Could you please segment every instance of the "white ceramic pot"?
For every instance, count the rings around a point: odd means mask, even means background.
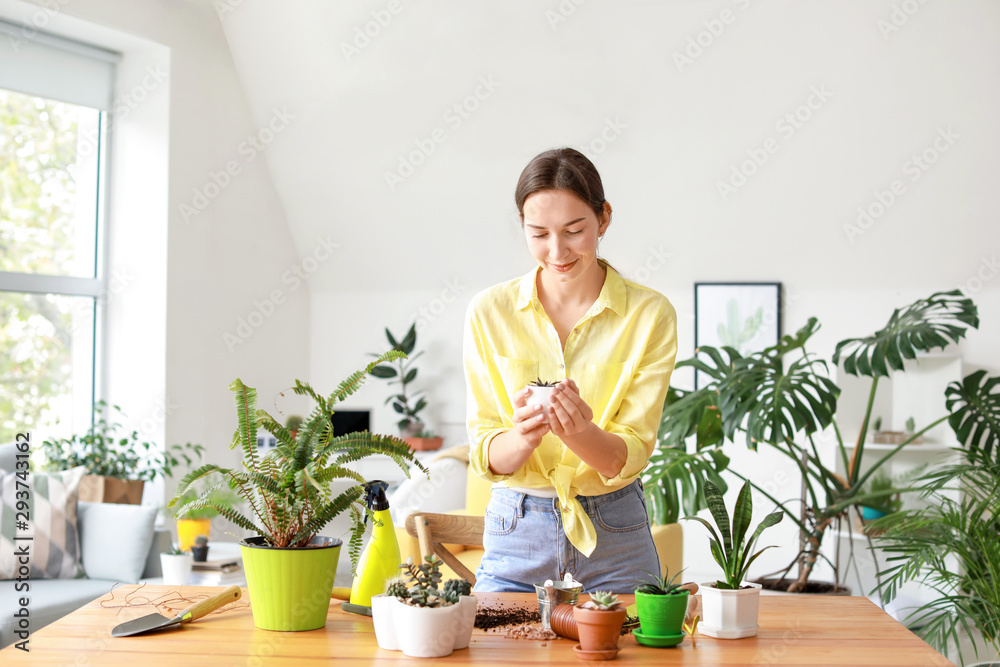
[[[551,404],[553,391],[556,387],[541,387],[529,385],[527,387],[530,392],[526,400],[526,406],[531,407],[537,405],[541,406],[544,417],[543,422],[548,422],[547,409]]]
[[[702,601],[702,617],[697,628],[702,634],[716,638],[733,639],[756,636],[758,628],[758,614],[761,585],[745,582],[740,586],[750,586],[750,589],[730,590],[717,589],[714,582],[702,584],[700,590]]]
[[[454,649],[457,650],[468,648],[470,642],[476,616],[477,612],[477,598],[473,595],[463,595],[457,605],[458,609],[456,617],[458,624],[455,641]]]
[[[402,606],[397,597],[378,594],[371,597],[371,605],[374,630],[379,647],[383,649],[396,651],[400,650],[396,632],[395,607]]]
[[[396,636],[400,649],[406,656],[423,658],[430,657],[443,657],[451,654],[455,648],[458,631],[461,625],[459,612],[462,608],[461,603],[444,607],[425,607],[413,606],[401,603],[392,608],[396,624]]]
[[[189,584],[193,565],[193,557],[191,553],[184,553],[179,555],[162,553],[160,555],[163,580],[164,585],[173,586],[185,586]]]

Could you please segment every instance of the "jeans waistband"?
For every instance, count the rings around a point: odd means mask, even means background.
[[[528,495],[522,492],[500,487],[494,487],[491,491],[491,502],[496,502],[519,510],[518,514],[523,516],[524,511],[541,511],[558,513],[558,499],[551,499]],[[620,489],[604,494],[587,496],[577,495],[577,499],[588,513],[592,513],[600,505],[623,497],[638,492],[642,495],[642,487],[641,480],[637,480]]]

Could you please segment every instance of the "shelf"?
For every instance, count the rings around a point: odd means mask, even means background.
[[[914,454],[933,452],[950,452],[954,447],[958,447],[959,443],[948,444],[923,442],[919,444],[909,444],[900,449],[898,455],[907,454]],[[893,444],[866,442],[864,446],[866,451],[890,451],[898,447],[898,444]]]

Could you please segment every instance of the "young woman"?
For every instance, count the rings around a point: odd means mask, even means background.
[[[676,356],[676,319],[673,307],[663,295],[625,279],[597,255],[599,241],[611,224],[612,212],[595,166],[580,152],[566,148],[540,153],[523,170],[514,193],[528,247],[538,266],[525,276],[489,288],[475,296],[468,310],[464,347],[471,463],[476,474],[494,484],[485,516],[484,556],[477,572],[476,591],[534,591],[533,585],[571,573],[587,589],[630,593],[648,573],[660,573],[639,476],[653,450],[661,411]],[[526,406],[529,380],[560,380],[548,410]]]

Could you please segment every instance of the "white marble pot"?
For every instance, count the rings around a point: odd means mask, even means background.
[[[714,582],[702,584],[700,590],[702,601],[702,618],[697,628],[702,634],[716,638],[733,639],[756,636],[758,628],[758,613],[761,585],[745,582],[740,586],[750,586],[750,589],[728,590],[718,589]]]

